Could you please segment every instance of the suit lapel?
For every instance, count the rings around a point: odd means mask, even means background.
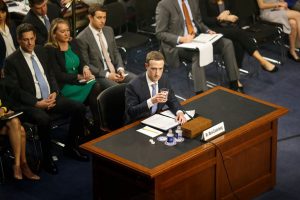
[[[30,80],[30,81],[33,85],[33,89],[34,87],[34,80],[32,76],[32,74],[26,61],[20,49],[17,50],[17,55],[18,59],[16,59],[18,63],[20,68],[23,68],[19,71],[23,71],[21,72],[25,74],[22,75],[27,76],[28,80]]]
[[[97,51],[97,55],[102,63],[103,63],[103,62],[102,58],[101,53],[96,40],[90,28],[88,26],[87,33],[87,39],[91,41],[88,43],[92,45],[92,47],[91,48]]]
[[[182,12],[179,5],[177,0],[171,0],[171,2],[172,2],[174,6],[178,16],[179,16],[180,21],[179,22],[180,26],[182,26],[183,31],[185,27],[185,23]]]

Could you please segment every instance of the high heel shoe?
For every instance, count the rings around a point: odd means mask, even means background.
[[[262,64],[261,67],[264,71],[266,71],[272,73],[274,73],[278,71],[280,69],[275,65],[274,64],[274,68],[271,70],[266,69]]]
[[[289,51],[287,54],[288,58],[289,58],[295,61],[296,62],[300,62],[300,58],[298,57],[299,58],[295,58]]]
[[[21,165],[21,169],[23,174],[27,179],[34,180],[40,180],[40,177],[32,172],[27,163],[25,163]]]
[[[13,170],[14,178],[17,180],[22,180],[23,178],[22,176],[22,172],[20,166],[13,165]]]

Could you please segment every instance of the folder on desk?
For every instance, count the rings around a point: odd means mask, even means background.
[[[155,114],[142,121],[140,122],[143,124],[156,128],[161,130],[166,131],[169,129],[173,128],[178,125],[179,125],[179,122],[176,121],[175,118],[173,118],[158,114]]]

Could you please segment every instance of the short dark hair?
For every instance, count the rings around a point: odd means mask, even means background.
[[[107,12],[107,11],[106,7],[99,4],[93,4],[89,7],[88,12],[88,14],[92,16],[95,16],[96,11]]]
[[[32,31],[34,34],[35,35],[36,35],[36,31],[33,25],[28,23],[22,23],[24,24],[20,24],[17,28],[16,30],[17,34],[17,38],[20,39],[22,38],[23,34],[23,33]]]
[[[147,53],[146,58],[146,63],[148,63],[149,65],[150,60],[157,60],[155,61],[161,60],[165,61],[164,57],[162,53],[158,51],[149,51],[151,52]]]
[[[35,5],[39,5],[46,1],[47,0],[28,0],[29,2],[29,6],[32,7]]]

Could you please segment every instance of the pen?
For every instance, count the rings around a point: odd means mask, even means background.
[[[211,41],[218,36],[217,34],[208,41]]]

